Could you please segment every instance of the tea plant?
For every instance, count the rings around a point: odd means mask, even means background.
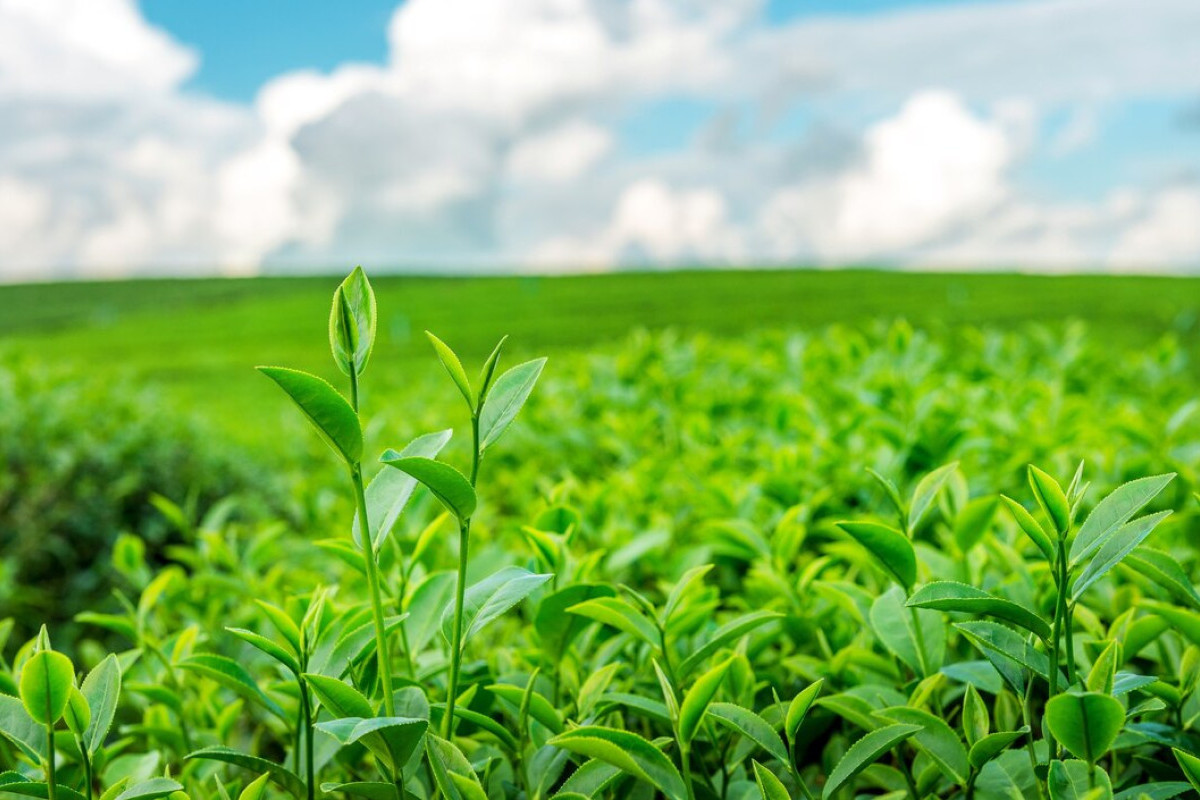
[[[334,454],[340,478],[315,465],[297,500],[307,531],[215,513],[197,520],[158,500],[186,543],[168,550],[165,565],[128,536],[114,546],[112,605],[81,613],[77,622],[131,648],[110,654],[87,639],[56,653],[45,630],[0,663],[0,797],[251,800],[336,798],[779,800],[783,798],[1172,798],[1200,790],[1200,596],[1195,585],[1195,435],[1178,352],[1166,344],[1143,361],[1097,370],[1099,356],[1072,339],[970,337],[953,357],[901,324],[872,339],[839,329],[822,338],[760,338],[741,356],[718,343],[635,337],[614,355],[563,363],[535,396],[545,358],[501,370],[502,338],[473,378],[441,338],[428,338],[470,427],[456,450],[447,428],[374,456],[369,441],[396,427],[429,431],[446,423],[435,385],[406,365],[420,402],[408,417],[364,416],[365,374],[382,323],[367,276],[355,269],[335,290],[328,325],[331,352],[348,392],[300,370],[262,366]],[[1095,467],[1066,470],[1066,450],[1084,454]],[[527,423],[497,445],[530,399]],[[1,657],[12,623],[0,626]],[[1136,396],[1141,414],[1120,410]]]

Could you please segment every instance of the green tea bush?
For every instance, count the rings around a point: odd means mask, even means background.
[[[433,389],[427,376],[387,376],[373,350],[377,311],[367,278],[357,270],[335,291],[328,328],[339,386],[286,367],[261,367],[318,436],[327,462],[300,491],[328,484],[296,529],[283,522],[207,518],[157,566],[126,547],[116,554],[123,573],[145,577],[78,617],[91,630],[125,642],[115,654],[84,640],[75,664],[53,648],[49,631],[0,651],[0,796],[64,798],[430,798],[747,800],[791,798],[1175,798],[1200,791],[1200,595],[1196,588],[1196,379],[1181,347],[1169,339],[1135,356],[1098,349],[1080,328],[929,335],[899,323],[864,333],[850,328],[756,334],[733,340],[641,334],[598,355],[507,364],[503,340],[478,369],[465,366],[447,343],[429,335],[445,389]],[[308,453],[299,431],[283,429],[277,449]],[[392,450],[372,443],[396,430],[416,437]]]
[[[155,557],[169,541],[182,541],[179,528],[210,510],[218,501],[253,487],[256,499],[272,497],[270,484],[256,477],[244,458],[212,439],[177,410],[163,409],[159,398],[126,384],[110,385],[81,371],[38,369],[28,359],[9,353],[0,355],[0,476],[0,573],[0,605],[22,623],[30,618],[58,624],[108,598],[111,573],[100,567],[110,561],[111,547],[121,533],[136,534]],[[26,636],[37,630],[21,624]]]

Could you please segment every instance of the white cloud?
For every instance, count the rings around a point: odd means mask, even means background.
[[[508,0],[408,0],[392,15],[387,63],[284,74],[263,85],[252,107],[216,102],[180,88],[198,65],[198,55],[145,22],[133,0],[0,0],[0,279],[14,275],[277,269],[363,262],[380,266],[506,268],[530,262],[560,268],[638,263],[838,262],[852,260],[968,266],[1000,264],[1197,266],[1196,194],[1192,185],[1115,187],[1088,202],[1058,203],[1025,191],[1019,175],[1030,153],[1063,154],[1102,140],[1104,109],[1132,98],[1183,96],[1200,92],[1200,5],[1190,0],[1010,0],[806,19],[774,29],[761,23],[762,0]],[[707,133],[668,151],[639,152],[630,115],[645,104],[682,96],[717,109]],[[803,132],[782,137],[772,128],[798,103],[813,121]],[[1050,141],[1042,127],[1051,110],[1073,114]]]
[[[588,170],[613,147],[613,135],[604,127],[582,120],[573,120],[543,133],[535,133],[518,142],[508,155],[507,172],[516,180],[560,182],[577,178]]]

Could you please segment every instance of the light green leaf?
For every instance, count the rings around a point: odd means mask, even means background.
[[[1074,584],[1071,597],[1072,601],[1076,600],[1094,583],[1119,563],[1145,539],[1161,521],[1171,514],[1171,510],[1167,510],[1139,518],[1123,525],[1102,542],[1096,553]]]
[[[475,409],[476,400],[468,378],[459,358],[450,347],[429,331],[426,331],[426,335],[432,344],[439,359],[471,409]]]
[[[581,726],[558,735],[550,739],[547,744],[608,763],[637,778],[651,784],[671,800],[686,800],[687,794],[682,778],[676,768],[664,754],[650,742],[633,732],[598,726]]]
[[[1089,764],[1078,760],[1055,760],[1050,763],[1047,779],[1047,786],[1051,800],[1110,800],[1113,796],[1111,782],[1107,773],[1100,767],[1089,768]]]
[[[738,617],[722,625],[704,638],[703,643],[681,662],[677,669],[679,679],[684,680],[712,655],[722,648],[730,645],[737,640],[764,625],[782,618],[782,614],[773,611],[759,610]]]
[[[707,715],[722,725],[735,731],[754,742],[773,757],[785,763],[789,761],[787,749],[783,741],[773,727],[760,716],[752,711],[731,703],[714,702],[710,704]]]
[[[915,745],[929,756],[946,777],[960,785],[965,786],[969,773],[968,752],[954,731],[941,719],[923,710],[905,706],[896,706],[877,712],[878,716],[897,723],[920,726],[921,730],[913,734],[912,740]]]
[[[429,458],[417,456],[408,456],[400,457],[398,453],[396,458],[388,458],[385,454],[384,463],[411,476],[428,488],[440,502],[461,521],[469,519],[476,509],[476,494],[468,479],[452,466]]]
[[[781,781],[772,773],[757,761],[752,761],[756,783],[759,789],[762,800],[790,800],[790,796]]]
[[[82,683],[81,690],[88,703],[91,713],[91,720],[81,739],[89,754],[95,754],[103,745],[113,722],[120,694],[122,677],[119,661],[115,655],[110,654],[97,665],[87,676]]]
[[[498,377],[487,396],[480,414],[479,425],[480,452],[484,451],[499,438],[510,425],[529,397],[546,363],[546,358],[539,358],[513,367]]]
[[[1039,522],[1018,502],[1006,496],[1000,495],[1022,531],[1035,545],[1046,561],[1051,562],[1055,561],[1055,550],[1054,545],[1050,537]]]
[[[568,612],[589,618],[618,629],[656,647],[661,647],[658,630],[652,622],[625,600],[614,597],[602,597],[582,602],[569,608]]]
[[[212,746],[188,754],[187,759],[196,759],[213,760],[236,765],[256,773],[268,772],[273,780],[296,798],[304,797],[305,789],[303,781],[294,773],[281,765],[256,756],[252,756],[223,746]]]
[[[1188,781],[1197,792],[1200,792],[1200,758],[1193,754],[1185,752],[1177,748],[1173,748],[1172,751],[1180,767]]]
[[[236,693],[261,705],[284,720],[288,720],[288,716],[279,705],[264,692],[253,678],[241,665],[229,658],[214,654],[197,654],[178,663],[178,667],[203,675],[232,690]]]
[[[1128,555],[1123,564],[1150,579],[1165,589],[1176,600],[1190,606],[1196,610],[1200,610],[1200,596],[1177,560],[1168,554],[1148,547],[1140,547]]]
[[[1109,750],[1124,724],[1125,712],[1120,702],[1111,696],[1094,692],[1068,692],[1054,696],[1048,701],[1045,708],[1045,720],[1051,732],[1060,743],[1075,756],[1093,764]]]
[[[916,581],[917,565],[915,553],[911,542],[902,532],[881,524],[866,522],[840,522],[836,525],[848,534],[871,553],[875,559],[908,591]]]
[[[1175,476],[1175,472],[1139,479],[1123,484],[1099,502],[1080,528],[1071,545],[1069,553],[1069,564],[1072,569],[1101,547],[1117,530],[1131,519],[1142,508],[1157,496]]]
[[[461,643],[464,648],[467,641],[496,619],[518,604],[551,579],[553,575],[532,573],[520,567],[510,566],[502,569],[472,586],[466,590],[463,606],[463,634]],[[447,607],[442,619],[442,629],[447,641],[453,641],[454,607]]]
[[[327,382],[316,376],[294,369],[261,366],[257,369],[271,379],[284,390],[314,427],[325,442],[339,454],[347,464],[353,466],[361,461],[363,449],[363,438],[357,414],[346,400]]]
[[[919,481],[914,490],[909,507],[907,526],[910,532],[916,531],[920,523],[943,487],[958,466],[957,462],[952,462],[936,469],[926,475]]]
[[[1060,536],[1064,535],[1070,526],[1071,519],[1070,506],[1067,498],[1058,482],[1051,476],[1031,463],[1028,467],[1028,480],[1034,495],[1039,504],[1053,523]]]
[[[379,471],[364,491],[372,541],[377,549],[391,533],[418,484],[417,479],[402,470],[385,468]],[[391,449],[386,450],[380,459],[384,462],[412,456],[435,458],[452,437],[452,430],[447,429],[418,437],[398,452]],[[352,530],[354,542],[361,546],[360,518],[356,510]]]
[[[128,788],[118,795],[116,800],[149,800],[166,796],[175,791],[182,791],[183,787],[177,781],[163,777],[156,777],[136,784]]]
[[[53,725],[61,719],[68,704],[71,689],[74,685],[74,669],[70,660],[65,655],[49,650],[41,650],[28,659],[22,668],[19,687],[20,697],[28,716],[41,725]]]
[[[1033,612],[1008,600],[996,597],[975,587],[952,581],[937,581],[921,587],[908,599],[907,606],[943,611],[992,616],[1012,623],[1034,633],[1044,640],[1051,636],[1051,626]]]
[[[335,362],[344,374],[362,374],[370,357],[376,335],[377,315],[375,295],[366,276],[361,267],[356,267],[344,280],[334,293],[329,321],[329,335],[331,350]]]
[[[968,754],[968,760],[971,767],[975,769],[981,769],[984,765],[1004,752],[1016,741],[1026,736],[1029,732],[1029,727],[1023,727],[1015,731],[1008,731],[992,733],[982,737],[972,744]]]
[[[722,684],[732,662],[731,658],[712,668],[700,676],[684,696],[680,705],[679,728],[680,741],[688,745],[694,737],[709,705]]]
[[[798,730],[809,710],[820,693],[823,686],[823,679],[818,679],[796,695],[789,705],[785,718],[785,724],[784,728],[790,741],[794,741]]]
[[[923,677],[930,676],[940,669],[944,659],[946,634],[946,624],[937,612],[905,607],[904,592],[898,587],[894,586],[877,598],[870,609],[870,620],[872,628],[880,640],[890,652]]]
[[[830,774],[824,788],[822,798],[828,799],[861,772],[894,747],[923,729],[919,725],[895,724],[869,732],[851,746]]]

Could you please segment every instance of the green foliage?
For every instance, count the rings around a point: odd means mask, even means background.
[[[736,342],[641,334],[597,355],[500,363],[508,345],[465,349],[473,366],[432,335],[433,358],[391,377],[388,304],[375,308],[370,281],[357,269],[334,293],[328,334],[338,389],[315,373],[267,369],[301,413],[275,398],[278,413],[321,434],[304,438],[287,427],[272,443],[295,476],[296,526],[216,518],[196,525],[191,511],[160,499],[155,512],[188,531],[185,541],[152,558],[129,536],[99,568],[119,575],[116,596],[80,615],[79,625],[116,645],[76,636],[69,655],[52,652],[47,635],[5,642],[13,625],[0,623],[0,796],[262,800],[332,798],[562,800],[665,797],[674,800],[888,797],[956,799],[1178,796],[1200,775],[1200,598],[1193,533],[1200,508],[1189,500],[1200,443],[1193,380],[1179,350],[1169,343],[1119,363],[1078,335],[962,333],[951,346],[899,324],[868,335],[837,328],[817,335],[761,333]]]

